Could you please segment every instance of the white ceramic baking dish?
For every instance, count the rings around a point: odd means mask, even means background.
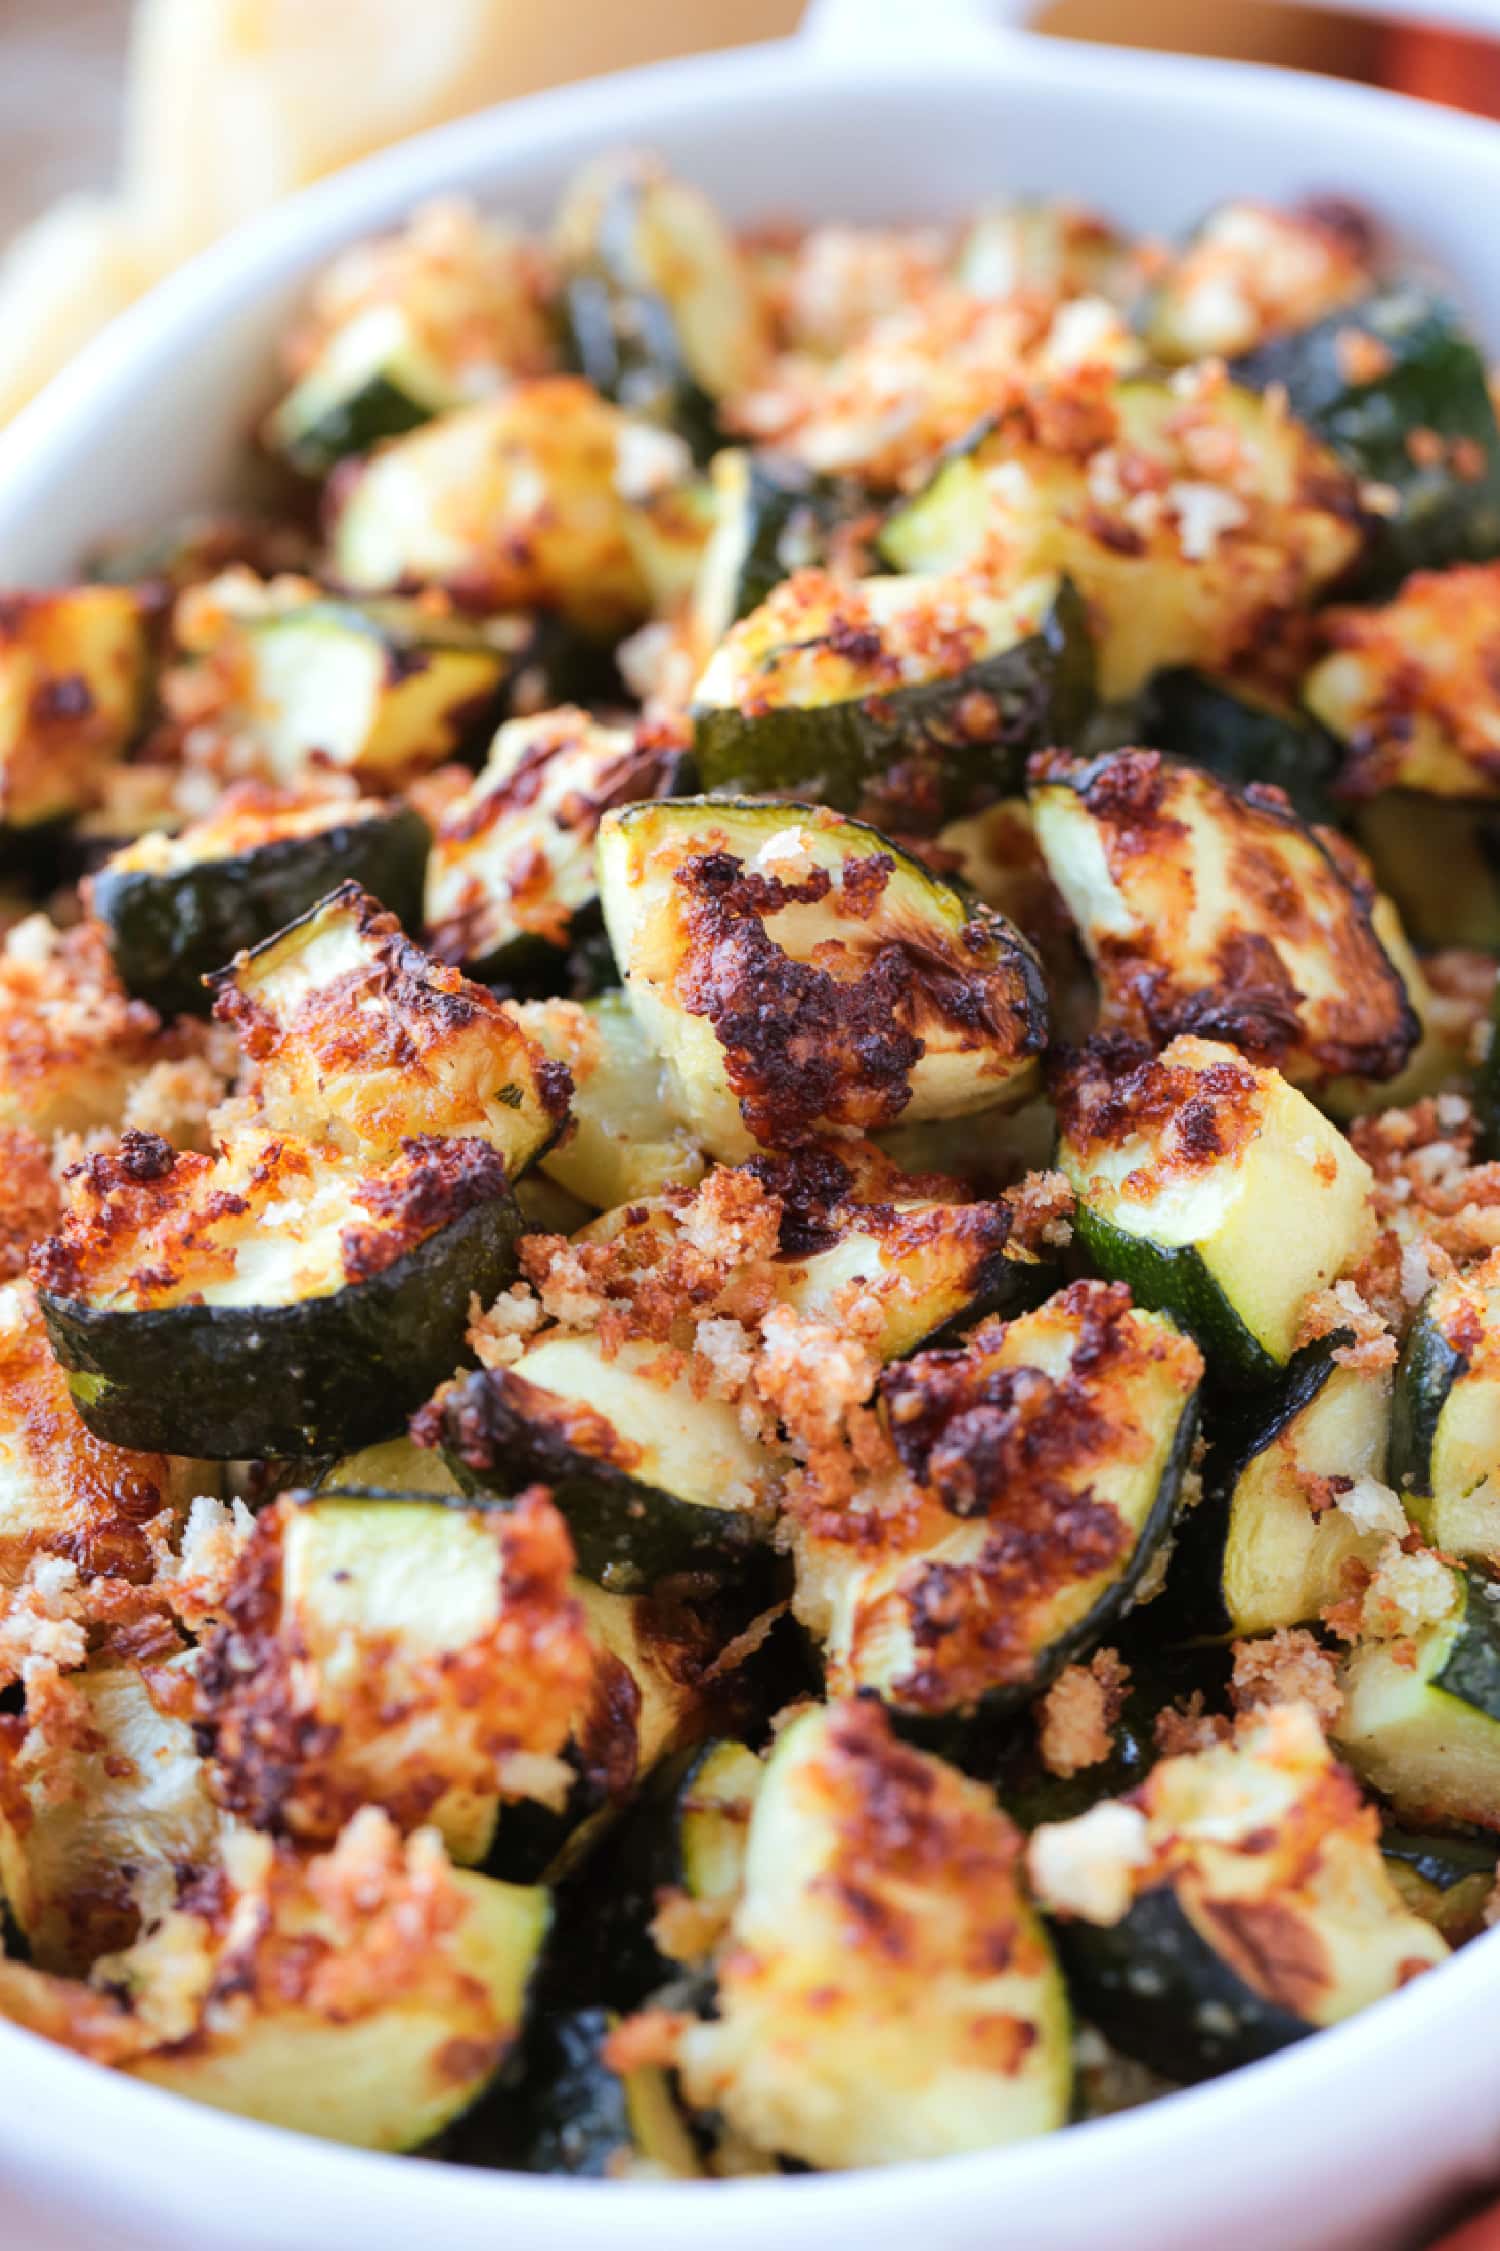
[[[534,98],[412,142],[326,183],[209,254],[128,314],[0,438],[0,585],[62,574],[95,538],[231,491],[278,330],[309,273],[338,245],[393,221],[422,196],[463,188],[538,217],[578,161],[605,143],[656,146],[740,216],[797,213],[871,219],[953,212],[1004,189],[1073,193],[1145,227],[1178,228],[1222,193],[1340,189],[1370,200],[1454,273],[1492,345],[1500,344],[1500,129],[1353,87],[1258,69],[1067,46],[997,29],[982,0],[825,0],[810,38],[655,68]],[[833,2242],[893,2251],[1387,2251],[1411,2243],[1471,2187],[1500,2179],[1500,1932],[1352,2023],[1242,2073],[1136,2113],[986,2156],[847,2176],[697,2186],[593,2185],[487,2175],[346,2151],[183,2105],[0,2024],[0,2244],[8,2251],[407,2251],[507,2244],[517,2251],[766,2251],[818,2251]]]

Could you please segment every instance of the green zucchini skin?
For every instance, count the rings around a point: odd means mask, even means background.
[[[1241,1386],[1266,1386],[1279,1380],[1285,1370],[1240,1320],[1192,1245],[1162,1246],[1125,1231],[1080,1200],[1074,1218],[1075,1235],[1089,1259],[1106,1278],[1127,1282],[1138,1305],[1170,1315],[1194,1337],[1217,1375]]]
[[[694,714],[694,751],[703,787],[710,793],[811,796],[826,805],[911,834],[963,817],[1021,788],[1028,756],[1040,747],[1073,742],[1094,704],[1093,654],[1081,598],[1067,581],[1036,634],[949,677],[902,688],[886,695],[805,708],[787,705],[755,716],[731,707],[699,707]],[[975,696],[991,699],[997,715],[992,733],[978,742],[967,734],[957,715]]]
[[[45,1291],[39,1293],[48,1332],[79,1413],[95,1435],[122,1447],[215,1459],[290,1457],[350,1449],[398,1432],[402,1418],[465,1358],[469,1294],[488,1304],[515,1277],[522,1220],[509,1192],[472,1208],[372,1278],[319,1298],[269,1307],[184,1305],[143,1311],[101,1309]]]
[[[1394,1385],[1386,1479],[1398,1490],[1429,1498],[1433,1492],[1431,1466],[1438,1425],[1454,1383],[1464,1375],[1469,1365],[1468,1356],[1459,1352],[1425,1312],[1419,1312],[1403,1346]]]
[[[1317,2027],[1257,1994],[1216,1954],[1194,1927],[1169,1886],[1142,1892],[1116,1926],[1099,1926],[1080,1920],[1053,1923],[1053,1933],[1077,2006],[1119,2050],[1172,2080],[1187,2083],[1201,2081],[1261,2059],[1310,2035]]]
[[[107,928],[120,975],[128,990],[166,1015],[210,1013],[213,997],[202,981],[243,950],[250,950],[305,913],[342,881],[353,878],[413,931],[421,928],[422,884],[431,835],[415,810],[398,807],[380,818],[347,822],[308,836],[274,840],[233,858],[202,862],[173,872],[103,868],[92,878],[92,910]]]
[[[653,292],[622,289],[602,271],[577,273],[565,284],[562,299],[565,350],[571,365],[603,395],[645,419],[676,431],[685,440],[697,465],[705,466],[722,442],[716,402],[691,374],[682,356],[674,320],[664,300]]]
[[[1483,1931],[1486,1906],[1496,1879],[1497,1840],[1412,1832],[1389,1826],[1382,1830],[1380,1846],[1389,1874],[1408,1907],[1432,1923],[1453,1946],[1461,1946]]]
[[[867,504],[866,497],[850,481],[814,475],[793,459],[778,459],[753,452],[748,459],[743,507],[744,542],[738,568],[727,592],[727,610],[722,631],[755,609],[796,567],[823,557],[829,530]]]
[[[1500,1628],[1493,1603],[1488,1600],[1489,1580],[1481,1573],[1466,1568],[1461,1572],[1468,1593],[1464,1623],[1441,1670],[1433,1676],[1430,1685],[1466,1704],[1492,1720],[1500,1720]]]
[[[669,2155],[652,2147],[649,2127],[643,2139],[639,2114],[633,2117],[625,2080],[605,2060],[605,2045],[617,2020],[603,2007],[540,2012],[529,2029],[516,2085],[497,2087],[449,2131],[433,2153],[449,2161],[474,2167],[597,2180],[614,2178],[625,2160]]]
[[[509,1396],[504,1370],[480,1370],[466,1377],[418,1417],[412,1431],[419,1443],[440,1445],[457,1477],[478,1492],[511,1492],[530,1480],[547,1484],[572,1533],[579,1571],[614,1592],[640,1591],[671,1572],[742,1567],[766,1539],[766,1525],[739,1512],[713,1509],[685,1501],[602,1460],[573,1449],[557,1432],[532,1422]]]
[[[1333,737],[1306,713],[1276,710],[1237,694],[1229,684],[1185,666],[1155,673],[1144,690],[1139,725],[1140,740],[1238,787],[1254,783],[1274,785],[1284,791],[1298,814],[1309,822],[1330,823],[1341,817],[1331,792],[1343,760]]]
[[[300,476],[313,481],[322,481],[347,457],[365,454],[380,442],[405,435],[432,419],[436,409],[412,396],[387,376],[374,374],[355,392],[331,405],[315,421],[279,438],[278,450],[282,459]]]
[[[1400,500],[1395,514],[1374,518],[1364,559],[1356,568],[1356,583],[1363,594],[1390,592],[1410,572],[1500,555],[1500,439],[1482,357],[1449,304],[1414,287],[1379,292],[1304,329],[1273,340],[1231,364],[1233,378],[1259,391],[1276,382],[1285,388],[1293,413],[1328,443],[1361,477],[1392,489]],[[1448,440],[1468,440],[1483,450],[1483,473],[1466,479],[1445,455],[1431,465],[1416,462],[1406,440],[1420,428]],[[1365,334],[1387,357],[1386,368],[1371,381],[1352,383],[1346,370],[1349,332]]]

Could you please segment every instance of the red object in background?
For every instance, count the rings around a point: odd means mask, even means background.
[[[1432,2247],[1432,2251],[1500,2251],[1500,2207],[1490,2211],[1467,2223]]]
[[[1403,92],[1488,116],[1500,117],[1500,43],[1464,33],[1397,27],[1383,33],[1379,63],[1379,82]],[[1494,2239],[1463,2244],[1462,2251],[1500,2251],[1499,2234]]]

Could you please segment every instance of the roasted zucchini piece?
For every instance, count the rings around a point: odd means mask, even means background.
[[[1308,823],[1333,820],[1332,788],[1340,773],[1342,757],[1338,744],[1316,720],[1247,683],[1180,667],[1155,674],[1145,686],[1139,718],[1139,735],[1144,742],[1237,788],[1266,783],[1283,791],[1298,815]]]
[[[630,1000],[644,1032],[667,1066],[672,1104],[715,1155],[733,1161],[761,1146],[786,1149],[826,1125],[872,1128],[934,1116],[954,1116],[1021,1098],[1035,1083],[1035,1058],[1046,1040],[1046,998],[1035,956],[1013,927],[871,829],[821,808],[699,799],[635,806],[606,816],[600,831],[600,881],[605,920]]]
[[[494,722],[505,688],[532,644],[529,621],[513,617],[475,623],[406,601],[356,603],[326,594],[310,580],[285,576],[265,583],[239,570],[192,589],[178,601],[174,626],[185,669],[174,677],[179,693],[190,694],[197,726],[228,736],[240,770],[284,786],[299,786],[322,769],[346,770],[371,787],[388,789],[452,756]]]
[[[1372,864],[1382,891],[1390,896],[1411,939],[1423,947],[1455,946],[1500,953],[1500,806],[1482,801],[1449,799],[1402,790],[1386,791],[1356,809],[1354,832]]]
[[[1239,388],[1205,381],[1196,395],[1157,381],[1125,380],[1106,398],[1081,452],[1063,452],[1002,426],[949,453],[925,488],[895,510],[881,533],[881,553],[900,572],[944,573],[1003,547],[1008,571],[1020,578],[1056,572],[1068,578],[1087,603],[1097,650],[1099,696],[1110,702],[1135,695],[1152,672],[1178,664],[1217,669],[1264,636],[1268,618],[1306,602],[1350,564],[1360,545],[1353,481],[1330,453],[1276,405]],[[1121,481],[1120,460],[1136,465],[1132,482]]]
[[[450,2162],[577,2178],[657,2180],[696,2178],[705,2171],[665,2070],[652,2064],[620,2070],[609,2059],[609,2042],[619,2020],[606,2009],[590,2008],[542,2014],[527,2032],[518,2087],[501,2089],[464,2118],[445,2142],[441,2154]]]
[[[0,1130],[24,1128],[43,1136],[117,1126],[141,1073],[159,1054],[160,1019],[147,1004],[130,998],[119,979],[103,929],[89,921],[63,929],[39,913],[12,925],[0,946]]]
[[[747,1551],[770,1535],[773,1457],[743,1431],[736,1409],[723,1398],[695,1395],[689,1371],[675,1372],[674,1356],[651,1342],[629,1341],[607,1355],[597,1335],[553,1333],[527,1349],[516,1364],[459,1378],[435,1398],[412,1425],[419,1443],[441,1446],[481,1490],[502,1491],[533,1476],[548,1485],[570,1526],[581,1572],[616,1592],[632,1591],[679,1570],[743,1562]]]
[[[1159,1043],[1180,1032],[1222,1038],[1298,1083],[1340,1077],[1395,1078],[1417,1045],[1422,1031],[1402,981],[1372,926],[1373,896],[1344,862],[1278,798],[1240,792],[1209,774],[1166,761],[1155,751],[1123,751],[1083,766],[1059,757],[1046,762],[1030,793],[1038,842],[1097,971],[1103,1025]]]
[[[109,857],[88,882],[89,908],[106,928],[124,986],[166,1015],[209,1012],[213,1000],[204,979],[244,949],[255,947],[310,909],[342,880],[355,881],[409,928],[420,928],[423,872],[431,837],[416,811],[374,800],[300,795],[246,782],[225,793],[212,815],[174,834],[153,829]]]
[[[1368,1634],[1355,1645],[1342,1670],[1343,1708],[1333,1730],[1339,1748],[1361,1777],[1388,1799],[1401,1820],[1423,1826],[1462,1825],[1500,1831],[1500,1617],[1484,1576],[1446,1565],[1429,1549],[1412,1554],[1392,1553],[1373,1583],[1372,1592],[1387,1596],[1389,1633]]]
[[[1500,1569],[1500,1293],[1500,1261],[1493,1258],[1474,1271],[1450,1274],[1428,1293],[1407,1336],[1397,1374],[1388,1473],[1404,1493],[1410,1513],[1430,1543],[1449,1555]]]
[[[153,1575],[153,1550],[145,1527],[166,1512],[183,1515],[195,1494],[214,1490],[210,1474],[200,1464],[159,1453],[127,1452],[99,1441],[77,1415],[32,1287],[22,1280],[0,1286],[0,1604],[18,1586],[38,1557],[64,1557],[83,1581],[104,1578],[140,1585]],[[9,1659],[0,1668],[0,1683],[11,1677]]]
[[[1371,520],[1357,578],[1363,592],[1388,594],[1410,571],[1491,558],[1500,552],[1500,439],[1484,361],[1451,305],[1411,284],[1380,291],[1293,333],[1268,341],[1235,363],[1236,381],[1285,398],[1294,416],[1343,461],[1360,482]]]
[[[1020,1837],[985,1787],[894,1739],[878,1706],[854,1700],[807,1712],[778,1735],[751,1815],[744,1887],[718,1967],[717,2017],[686,2030],[677,2059],[681,2085],[691,2104],[718,2113],[756,2148],[828,2169],[972,2152],[1057,2128],[1067,2117],[1072,2066],[1067,1998],[1044,1934],[1019,1881]]]
[[[554,244],[562,265],[565,315],[575,361],[594,388],[632,412],[680,432],[704,462],[717,444],[719,403],[753,383],[766,349],[764,317],[751,274],[731,234],[700,190],[671,176],[652,158],[626,154],[602,157],[581,172],[568,191],[554,225]]]
[[[571,1120],[565,1134],[540,1158],[540,1170],[584,1204],[603,1211],[653,1196],[670,1187],[693,1187],[703,1176],[707,1163],[701,1147],[668,1104],[663,1091],[663,1068],[622,992],[613,990],[583,1003],[558,1000],[516,1003],[515,1015],[544,1054],[566,1066],[572,1082]]]
[[[1399,976],[1422,1033],[1403,1070],[1395,1078],[1378,1080],[1354,1076],[1327,1081],[1316,1089],[1319,1105],[1340,1122],[1382,1110],[1403,1108],[1433,1095],[1463,1092],[1470,1084],[1472,1069],[1470,1050],[1471,1020],[1464,1011],[1445,1006],[1412,946],[1392,898],[1380,892],[1371,901],[1370,918],[1373,933]],[[1343,847],[1352,858],[1353,847]]]
[[[736,622],[759,608],[779,584],[797,571],[825,563],[831,531],[869,504],[847,481],[816,477],[794,458],[728,447],[717,454],[710,466],[714,527],[702,555],[693,594],[692,616],[695,641],[704,652],[715,649]]]
[[[956,255],[954,273],[960,289],[982,298],[1005,299],[1022,292],[1059,300],[1085,295],[1121,301],[1130,287],[1131,260],[1127,243],[1107,221],[1088,209],[1062,199],[1016,200],[981,207],[966,226]]]
[[[974,1329],[963,1348],[930,1351],[887,1368],[881,1386],[888,1429],[906,1477],[847,1507],[844,1520],[795,1532],[796,1615],[818,1641],[831,1694],[877,1693],[909,1727],[947,1743],[977,1713],[987,1722],[1038,1693],[1063,1666],[1092,1647],[1122,1610],[1169,1535],[1195,1430],[1202,1359],[1192,1342],[1159,1316],[1133,1308],[1127,1289],[1084,1280],[1029,1313]]]
[[[1338,1357],[1354,1344],[1352,1331],[1336,1331],[1295,1354],[1276,1390],[1221,1422],[1205,1473],[1205,1500],[1186,1520],[1172,1568],[1171,1590],[1192,1630],[1202,1632],[1221,1624],[1242,1636],[1315,1622],[1350,1591],[1345,1568],[1352,1561],[1373,1568],[1384,1540],[1407,1529],[1400,1500],[1384,1483],[1391,1384],[1389,1371],[1350,1364]]]
[[[577,942],[600,929],[595,843],[601,817],[609,807],[664,795],[677,784],[683,762],[679,745],[667,729],[599,725],[579,708],[565,707],[503,725],[473,786],[453,802],[437,825],[426,881],[427,943],[438,959],[459,964],[486,981],[566,980],[572,961],[586,959]]]
[[[1274,1706],[1241,1723],[1234,1740],[1159,1762],[1130,1800],[1105,1802],[1070,1823],[1042,1827],[1032,1835],[1028,1864],[1042,1904],[1054,1915],[1056,1940],[1076,2003],[1120,2050],[1177,2081],[1200,2080],[1257,2059],[1357,2012],[1448,1956],[1438,1931],[1405,1907],[1382,1862],[1374,1824],[1351,1777],[1333,1760],[1310,1706]]]
[[[1159,1056],[1103,1042],[1059,1075],[1055,1091],[1061,1130],[1058,1163],[1078,1193],[1075,1232],[1100,1270],[1128,1283],[1140,1303],[1167,1311],[1198,1340],[1219,1378],[1252,1383],[1272,1382],[1293,1355],[1306,1299],[1334,1279],[1373,1241],[1372,1176],[1365,1162],[1330,1122],[1274,1071],[1258,1068],[1222,1044],[1182,1035]]]
[[[1244,198],[1223,204],[1208,214],[1178,251],[1146,300],[1142,322],[1144,339],[1155,359],[1171,366],[1209,358],[1232,359],[1289,332],[1299,330],[1368,295],[1372,285],[1373,229],[1353,207],[1319,201],[1286,210]]]
[[[504,386],[507,380],[544,373],[554,357],[543,293],[543,260],[519,230],[452,200],[425,206],[396,234],[346,251],[316,283],[308,313],[293,336],[293,382],[261,429],[263,442],[304,476],[322,478],[342,459]]]
[[[508,1510],[470,1506],[453,1497],[371,1496],[346,1488],[314,1499],[284,1500],[261,1514],[230,1591],[227,1619],[197,1655],[195,1715],[200,1741],[212,1761],[217,1801],[243,1820],[306,1844],[331,1844],[362,1804],[380,1805],[404,1831],[432,1822],[455,1863],[480,1862],[491,1847],[502,1799],[561,1794],[567,1783],[557,1763],[589,1691],[593,1660],[583,1608],[569,1591],[570,1547],[560,1518],[539,1495]]]
[[[630,467],[636,427],[582,380],[554,376],[517,385],[495,401],[451,413],[382,447],[346,475],[333,493],[329,564],[340,583],[366,592],[434,583],[492,611],[537,606],[556,610],[588,632],[611,638],[646,616],[650,598],[628,533],[631,507],[621,483]],[[675,448],[661,481],[676,481]]]
[[[1486,1907],[1495,1887],[1497,1853],[1494,1839],[1463,1838],[1419,1833],[1388,1826],[1381,1833],[1381,1850],[1391,1881],[1409,1909],[1433,1925],[1454,1948],[1479,1935],[1486,1926]]]
[[[266,1873],[231,1900],[226,1925],[237,1950],[221,1962],[238,1998],[174,2042],[124,2066],[135,2078],[216,2108],[356,2147],[401,2151],[421,2148],[453,2124],[492,2084],[515,2043],[551,1914],[548,1893],[446,1868],[430,1840],[413,1842],[402,1858],[379,1856],[388,1835],[374,1813],[359,1816],[340,1851],[309,1865],[283,1853],[243,1863]]]
[[[188,1721],[159,1709],[137,1667],[100,1661],[69,1677],[69,1695],[76,1698],[76,1737],[62,1750],[4,1773],[6,1800],[23,1815],[15,1821],[0,1813],[0,1891],[37,1967],[52,1972],[83,1975],[100,1956],[128,1945],[176,1903],[179,1872],[211,1858],[220,1822]],[[184,1659],[175,1658],[162,1677],[184,1676]]]
[[[1500,799],[1500,684],[1494,677],[1494,620],[1500,600],[1500,564],[1415,573],[1386,605],[1373,608],[1337,608],[1324,612],[1318,624],[1331,651],[1311,670],[1302,689],[1307,706],[1343,746],[1353,779],[1364,794],[1395,788],[1443,798]]]
[[[144,722],[150,674],[150,620],[139,590],[125,587],[81,586],[50,592],[0,593],[0,830],[29,832],[84,811],[95,802],[104,775],[128,747]]]
[[[77,1410],[94,1434],[114,1445],[216,1459],[290,1457],[346,1448],[384,1435],[464,1358],[469,1298],[488,1304],[513,1278],[520,1225],[503,1156],[482,1136],[415,1134],[379,1168],[274,1132],[246,1129],[209,1156],[176,1153],[158,1137],[127,1132],[118,1151],[75,1173],[63,1228],[34,1254],[42,1309]]]
[[[215,975],[216,1014],[233,1024],[252,1063],[262,1117],[272,1127],[368,1157],[385,1156],[424,1136],[476,1136],[502,1157],[511,1181],[554,1138],[567,1114],[568,1075],[528,1038],[513,1011],[487,990],[437,962],[405,937],[396,918],[353,882],[345,882],[306,915]]]
[[[976,577],[836,579],[822,572],[800,572],[727,633],[694,690],[694,754],[703,786],[712,791],[806,796],[906,834],[929,832],[1018,789],[1031,751],[1074,740],[1092,702],[1092,660],[1083,606],[1065,580],[1045,575],[998,595]]]

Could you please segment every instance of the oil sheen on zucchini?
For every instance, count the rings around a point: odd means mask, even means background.
[[[1036,959],[1016,929],[873,830],[825,809],[699,799],[635,806],[606,816],[600,831],[600,881],[605,920],[632,1008],[667,1068],[673,1106],[716,1156],[734,1161],[762,1146],[787,1149],[825,1126],[871,1128],[982,1109],[1029,1092],[1046,1032],[1046,997]]]
[[[1061,1130],[1058,1163],[1077,1190],[1076,1232],[1096,1266],[1130,1285],[1139,1302],[1167,1311],[1197,1339],[1219,1378],[1261,1385],[1274,1379],[1292,1357],[1307,1296],[1333,1281],[1373,1236],[1370,1170],[1337,1129],[1275,1071],[1258,1068],[1227,1046],[1183,1035],[1157,1056],[1107,1042],[1078,1058],[1056,1087]]]

